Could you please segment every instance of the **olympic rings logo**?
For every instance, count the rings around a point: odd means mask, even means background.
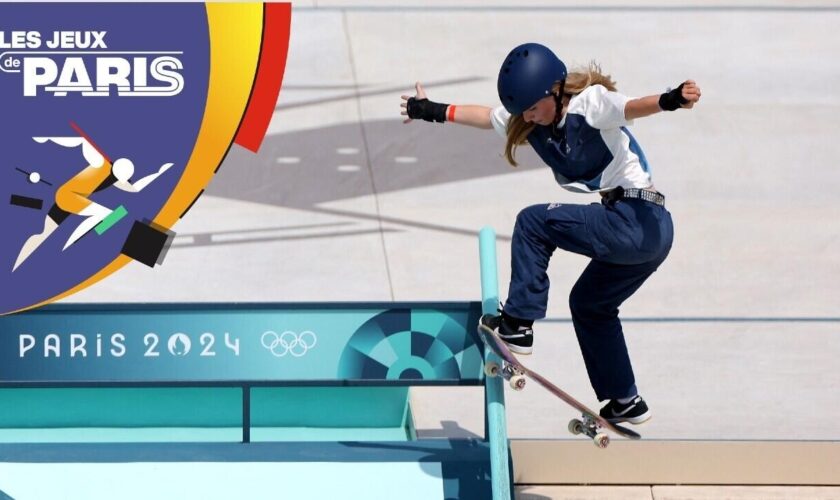
[[[299,334],[293,331],[285,331],[280,334],[273,331],[268,331],[264,332],[261,338],[262,345],[267,349],[276,357],[283,357],[288,354],[290,354],[295,357],[300,357],[306,354],[308,350],[315,347],[317,340],[315,333],[307,330]]]

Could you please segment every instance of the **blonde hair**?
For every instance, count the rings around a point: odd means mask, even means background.
[[[602,85],[610,91],[616,91],[616,82],[608,75],[603,74],[600,65],[592,60],[587,67],[578,69],[568,74],[563,89],[563,94],[573,96],[579,94],[587,88],[593,85]],[[527,136],[532,132],[536,125],[525,121],[522,115],[511,115],[507,128],[507,139],[504,154],[507,161],[514,167],[519,166],[515,159],[515,154],[517,147],[527,142]],[[560,82],[556,82],[552,88],[552,92],[556,94],[560,92]]]

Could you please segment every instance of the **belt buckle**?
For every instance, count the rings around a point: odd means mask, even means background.
[[[606,200],[608,204],[612,205],[624,197],[625,191],[623,187],[619,186],[607,192]]]

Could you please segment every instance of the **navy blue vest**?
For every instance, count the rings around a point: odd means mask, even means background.
[[[581,182],[593,189],[599,188],[600,175],[613,160],[613,156],[600,135],[600,131],[587,124],[583,116],[575,114],[567,114],[565,125],[552,135],[552,126],[543,126],[537,125],[527,138],[528,141],[540,157],[552,170],[558,183],[563,184],[567,182]]]

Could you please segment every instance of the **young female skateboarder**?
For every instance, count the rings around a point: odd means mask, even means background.
[[[504,60],[498,75],[497,87],[502,106],[453,105],[429,101],[418,81],[415,97],[402,96],[406,124],[415,119],[438,122],[449,121],[480,128],[494,129],[506,139],[505,158],[515,167],[516,147],[528,143],[551,169],[558,184],[573,192],[600,193],[600,202],[586,205],[554,203],[529,206],[519,213],[513,230],[511,274],[508,296],[500,316],[484,316],[482,321],[496,331],[515,353],[530,354],[533,347],[533,321],[545,317],[549,285],[547,269],[551,255],[558,248],[586,256],[592,259],[570,292],[569,302],[573,323],[592,385],[599,400],[608,401],[599,414],[611,422],[641,423],[652,417],[649,408],[638,392],[618,313],[619,306],[632,295],[667,257],[674,237],[671,216],[664,206],[665,197],[654,188],[648,163],[643,151],[627,128],[634,120],[660,112],[691,108],[700,100],[700,89],[691,79],[664,93],[631,99],[616,92],[615,83],[594,64],[583,70],[568,73],[565,64],[547,47],[532,42],[515,47]]]

